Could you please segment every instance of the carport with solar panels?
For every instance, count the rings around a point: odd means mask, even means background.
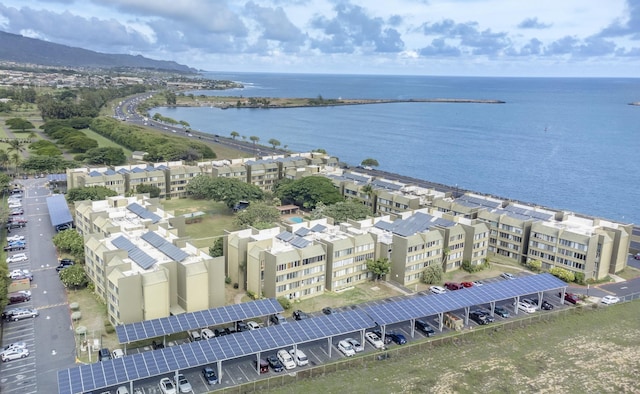
[[[490,304],[490,315],[494,317],[495,302],[511,299],[515,300],[514,314],[518,313],[517,304],[521,296],[537,293],[540,307],[543,300],[544,291],[561,290],[563,298],[567,284],[563,281],[548,273],[544,273],[495,282],[445,293],[413,297],[397,301],[363,307],[362,310],[369,315],[380,328],[384,339],[386,325],[403,322],[410,320],[411,336],[414,337],[416,319],[427,316],[438,316],[439,330],[443,330],[443,317],[445,313],[461,309],[465,310],[464,323],[467,326],[470,308],[474,306]]]
[[[217,363],[217,374],[219,383],[222,375],[222,362],[233,359],[255,354],[258,361],[258,367],[261,353],[289,347],[296,348],[298,344],[314,341],[326,338],[331,349],[331,337],[359,331],[364,335],[364,331],[374,325],[371,319],[360,310],[351,310],[345,312],[247,331],[239,332],[233,334],[131,355],[116,359],[112,359],[58,371],[58,393],[68,394],[100,390],[128,383],[133,393],[133,381],[172,373],[177,375],[178,371]]]

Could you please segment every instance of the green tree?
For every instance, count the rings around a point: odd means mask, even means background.
[[[378,280],[389,273],[391,267],[391,263],[388,258],[384,257],[380,258],[374,260],[369,258],[366,262],[368,270],[372,272],[375,276],[376,280]]]
[[[155,198],[159,197],[161,193],[161,189],[158,187],[154,185],[142,184],[136,186],[136,192],[139,193],[149,193],[150,198]]]
[[[250,136],[249,139],[253,142],[254,146],[260,141],[260,138],[257,136]]]
[[[250,226],[262,229],[271,227],[280,220],[280,212],[273,206],[268,205],[263,202],[254,202],[245,209],[237,213],[235,219],[235,224],[241,227],[246,227]]]
[[[36,173],[43,173],[47,172],[52,173],[57,172],[61,172],[67,169],[75,166],[73,162],[65,160],[62,156],[52,156],[32,155],[23,162],[21,167],[27,171],[30,171]]]
[[[270,146],[271,144],[273,149],[277,149],[275,148],[281,145],[281,144],[279,140],[272,138],[273,139],[269,139],[268,144],[269,142]]]
[[[24,146],[24,142],[18,139],[12,139],[8,141],[9,146],[7,148],[7,153],[16,153],[20,154],[25,150],[23,144]]]
[[[64,269],[60,271],[59,275],[61,280],[65,287],[73,289],[86,287],[89,282],[88,278],[84,269],[84,266],[80,264],[75,264]]]
[[[10,158],[6,151],[2,149],[0,149],[0,166],[5,169],[7,169],[10,161]]]
[[[92,187],[72,188],[67,191],[66,198],[68,202],[82,201],[87,200],[93,200],[93,201],[106,199],[107,197],[116,196],[117,192],[106,187],[102,186],[94,186]]]
[[[29,129],[32,129],[36,127],[29,121],[22,118],[10,118],[12,119],[7,119],[5,122],[9,127],[12,130],[20,131],[21,132],[25,132]]]
[[[316,148],[318,149],[314,149],[312,152],[322,153],[323,154],[327,154],[327,151],[325,149],[321,148]]]
[[[426,267],[422,274],[422,282],[428,284],[438,284],[442,282],[443,272],[441,266],[437,264],[433,264]]]
[[[540,272],[542,268],[542,262],[543,261],[535,259],[537,260],[529,260],[526,264],[526,265],[531,271],[536,272]]]
[[[361,163],[362,166],[368,166],[375,167],[379,166],[379,164],[377,160],[372,158],[366,158],[368,159],[364,159]]]
[[[74,256],[75,261],[84,261],[84,240],[82,236],[74,229],[69,229],[58,232],[52,239],[52,242],[60,252],[68,253]]]
[[[575,276],[573,272],[560,267],[554,267],[549,270],[551,274],[568,283],[576,281],[575,280]]]
[[[218,177],[214,178],[204,175],[200,175],[193,178],[187,185],[187,192],[193,199],[206,199],[216,201],[223,201],[230,209],[237,203],[242,200],[251,201],[259,200],[264,197],[264,193],[258,186],[250,184],[234,178]]]
[[[349,219],[358,220],[364,219],[372,214],[370,208],[359,202],[354,200],[349,200],[337,203],[324,207],[323,211],[325,216],[333,218],[336,223],[340,223],[345,222]]]
[[[282,297],[278,297],[277,300],[280,304],[284,310],[289,310],[291,307],[291,302],[287,297],[281,296]]]
[[[241,135],[236,131],[232,131],[230,134],[233,140],[234,140],[239,136]]]
[[[126,157],[122,148],[118,147],[98,147],[87,150],[84,155],[84,161],[90,164],[102,164],[111,166],[116,165],[121,165],[126,163]]]
[[[338,189],[333,185],[332,181],[328,178],[316,176],[309,176],[294,181],[278,183],[275,193],[284,203],[289,203],[297,205],[306,209],[314,209],[319,201],[328,206],[344,200]]]
[[[209,255],[212,257],[218,257],[223,256],[223,250],[224,238],[220,237],[215,240],[213,245],[209,248]]]

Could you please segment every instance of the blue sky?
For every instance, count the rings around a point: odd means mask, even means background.
[[[107,53],[123,53],[176,62],[204,70],[312,73],[512,76],[637,77],[640,69],[640,0],[346,0],[270,0],[29,0],[3,0],[0,4],[0,30],[30,37]]]

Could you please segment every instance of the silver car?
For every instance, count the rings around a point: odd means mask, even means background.
[[[28,349],[24,348],[14,348],[16,349],[11,349],[3,352],[1,356],[0,356],[3,362],[6,362],[22,358],[25,358],[30,355]]]

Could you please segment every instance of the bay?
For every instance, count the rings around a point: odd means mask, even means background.
[[[262,144],[274,137],[290,150],[300,152],[321,148],[353,166],[367,158],[375,158],[383,170],[480,192],[628,223],[640,223],[640,107],[627,105],[640,99],[640,79],[526,78],[498,78],[241,73],[205,73],[206,78],[241,81],[246,88],[226,91],[196,91],[192,94],[247,97],[369,98],[398,99],[423,98],[503,99],[504,104],[401,103],[313,108],[268,109],[221,109],[206,107],[154,108],[151,112],[188,122],[194,130],[227,136],[234,130],[246,138],[257,136]]]

